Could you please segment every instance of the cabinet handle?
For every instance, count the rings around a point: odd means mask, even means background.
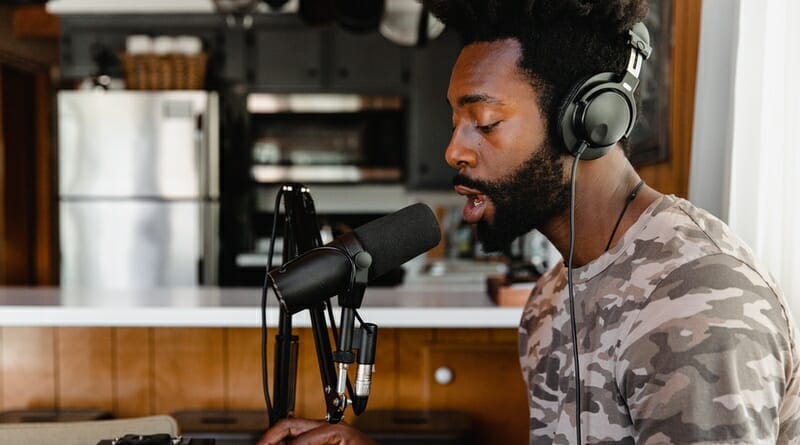
[[[437,383],[441,385],[447,385],[453,382],[454,377],[454,373],[450,368],[445,366],[441,366],[435,370],[434,374],[434,378]]]

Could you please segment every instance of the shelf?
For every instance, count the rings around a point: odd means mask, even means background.
[[[313,165],[293,166],[258,165],[251,168],[251,174],[254,180],[259,183],[272,184],[287,182],[318,183],[350,183],[373,182],[399,182],[402,178],[402,171],[398,168],[368,168],[352,166]]]

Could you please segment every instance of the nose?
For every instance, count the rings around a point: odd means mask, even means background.
[[[447,162],[452,168],[460,170],[468,167],[472,168],[476,166],[477,162],[477,152],[468,145],[469,138],[465,137],[462,130],[457,127],[453,132],[445,153],[445,157]]]

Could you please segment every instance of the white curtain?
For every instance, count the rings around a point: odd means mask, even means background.
[[[714,36],[708,36],[705,29],[701,29],[701,49],[698,69],[697,102],[689,199],[713,201],[697,203],[712,210],[728,222],[732,229],[752,247],[760,261],[768,268],[783,289],[796,320],[800,321],[800,141],[800,26],[800,0],[742,0],[735,3],[730,19],[733,23],[721,24],[710,8],[731,7],[729,0],[706,0],[704,6],[702,27],[726,29],[731,39],[722,46],[713,47]],[[704,56],[719,50],[733,56],[721,66],[711,67]],[[715,171],[713,180],[705,177],[707,171]],[[709,90],[721,90],[720,94],[709,96]],[[702,101],[716,100],[716,107]]]

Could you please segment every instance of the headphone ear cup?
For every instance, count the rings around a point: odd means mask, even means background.
[[[611,147],[625,136],[632,120],[632,111],[629,105],[629,101],[615,89],[608,89],[601,92],[592,98],[581,111],[583,125],[581,129],[590,147]]]
[[[562,141],[568,152],[576,156],[582,141],[588,145],[581,158],[587,160],[596,159],[604,155],[622,138],[629,134],[635,119],[635,104],[632,94],[623,89],[615,80],[616,76],[612,73],[601,73],[581,81],[573,88],[560,108],[558,125]]]

